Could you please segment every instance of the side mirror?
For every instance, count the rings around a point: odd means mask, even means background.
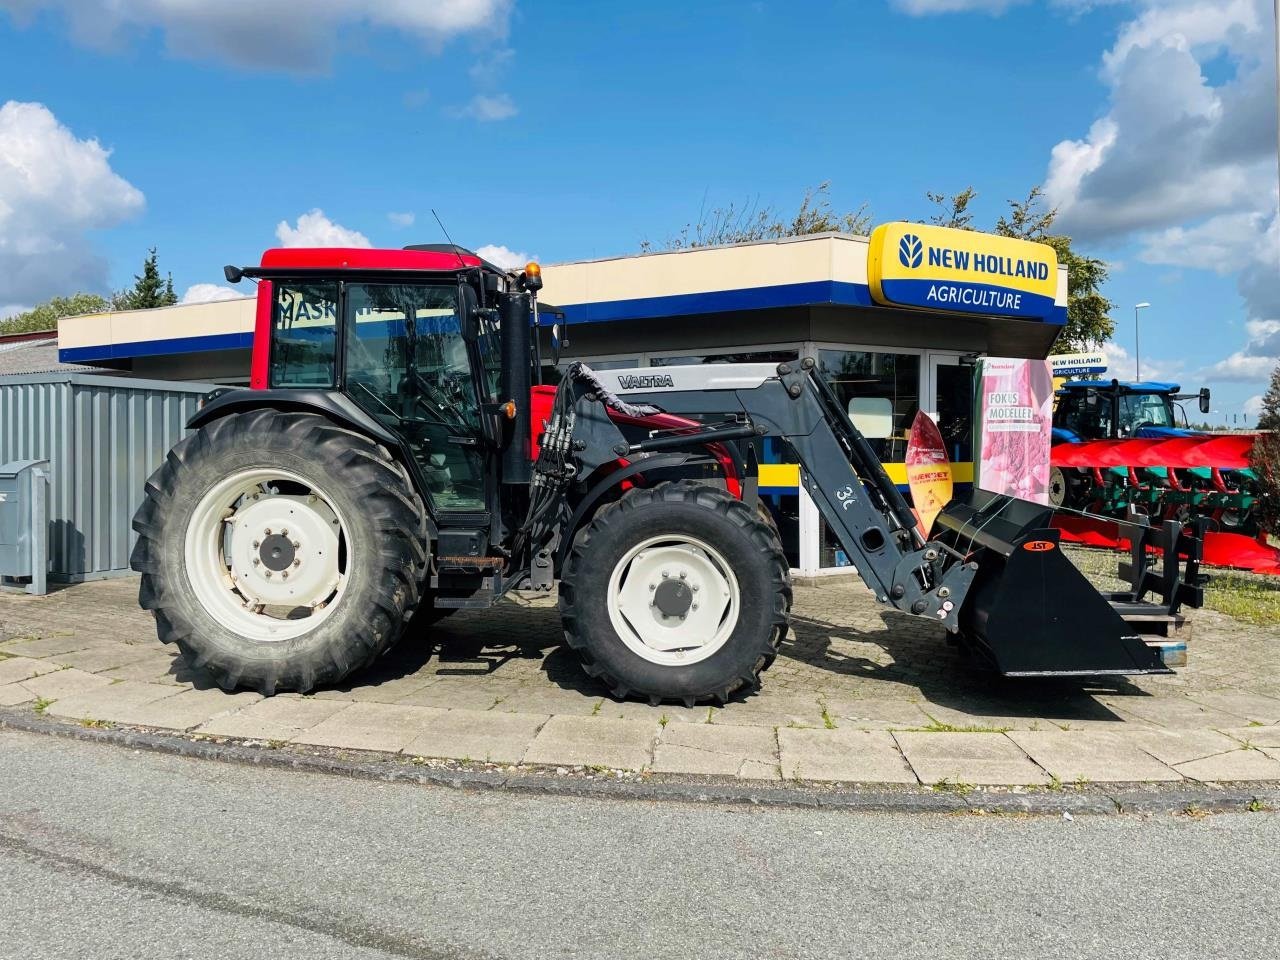
[[[1211,407],[1211,395],[1208,387],[1203,387],[1199,392],[1199,409],[1202,414],[1206,414],[1210,413]]]
[[[459,332],[466,343],[473,343],[478,340],[480,333],[482,311],[496,315],[496,311],[480,309],[477,295],[473,288],[466,284],[461,284],[460,291]]]

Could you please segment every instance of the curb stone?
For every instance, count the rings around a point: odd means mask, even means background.
[[[520,794],[896,813],[1027,815],[1203,814],[1246,811],[1260,804],[1267,809],[1280,809],[1280,785],[1174,783],[1156,786],[1149,784],[1112,784],[1062,790],[977,788],[964,791],[936,791],[929,787],[822,784],[773,785],[711,777],[679,777],[658,774],[614,780],[579,772],[526,768],[511,771],[482,769],[444,761],[423,767],[401,757],[343,750],[275,748],[137,729],[87,727],[16,710],[0,709],[0,729],[52,736],[191,758],[379,781],[472,790],[502,790]]]

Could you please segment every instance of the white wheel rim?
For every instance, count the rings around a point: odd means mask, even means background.
[[[1048,498],[1051,506],[1060,507],[1065,504],[1067,497],[1067,481],[1064,472],[1059,468],[1051,468],[1048,493]]]
[[[615,566],[609,581],[608,606],[612,626],[629,649],[647,661],[666,666],[687,666],[707,659],[723,647],[737,625],[741,602],[738,581],[721,553],[698,539],[671,534],[649,538],[628,551]]]
[[[345,523],[327,495],[312,483],[288,471],[263,468],[239,472],[219,482],[202,496],[192,515],[185,538],[186,570],[194,595],[211,617],[245,638],[261,642],[282,642],[312,631],[330,615],[346,589],[351,561]]]

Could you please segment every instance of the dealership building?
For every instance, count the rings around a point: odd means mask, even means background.
[[[843,401],[875,399],[892,412],[891,434],[873,441],[893,480],[905,484],[905,436],[918,410],[927,411],[940,424],[958,483],[971,481],[972,362],[979,355],[1044,358],[1066,320],[1067,275],[1047,247],[981,234],[962,234],[922,225],[887,224],[869,237],[832,234],[546,265],[541,300],[558,308],[539,317],[544,328],[558,319],[566,341],[560,365],[579,358],[598,368],[667,367],[700,363],[782,361],[813,356]],[[248,385],[256,311],[253,297],[218,302],[69,318],[60,323],[57,360],[62,364],[87,365],[146,380]],[[760,486],[776,515],[794,568],[809,576],[838,569],[848,563],[798,482],[798,470],[780,449],[766,448]],[[549,330],[543,330],[544,358],[549,355]]]

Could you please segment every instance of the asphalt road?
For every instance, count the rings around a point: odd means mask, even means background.
[[[1280,815],[1030,818],[819,812],[468,792],[255,769],[0,730],[0,956],[7,958],[376,958],[566,957],[655,958],[1007,957],[1274,958],[1279,951]]]

